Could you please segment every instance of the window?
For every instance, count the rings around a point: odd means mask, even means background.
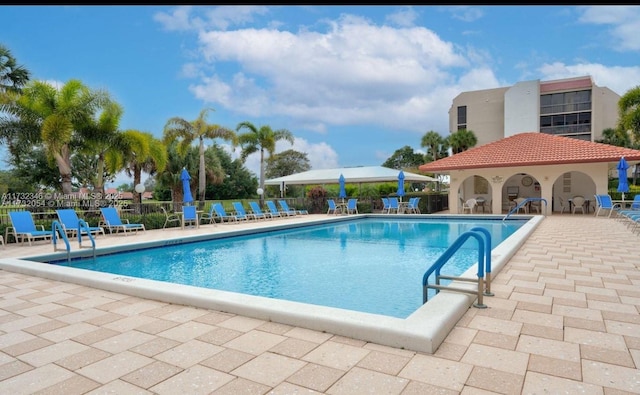
[[[546,94],[540,96],[540,131],[544,133],[567,136],[587,140],[591,140],[591,90]]]
[[[458,130],[465,129],[466,129],[467,119],[467,106],[460,106],[458,107],[457,118]]]

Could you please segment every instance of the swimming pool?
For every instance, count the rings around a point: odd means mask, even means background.
[[[516,231],[526,220],[498,222],[492,220],[387,218],[360,218],[341,223],[324,224],[192,243],[118,253],[80,260],[56,262],[60,265],[148,279],[345,309],[402,318],[406,318],[422,305],[422,276],[429,266],[464,232],[477,225],[491,231],[493,248]],[[459,276],[477,261],[477,245],[470,239],[454,256],[454,260],[445,265],[441,274]]]
[[[381,315],[298,302],[163,282],[121,275],[96,272],[57,265],[44,265],[40,263],[63,258],[67,254],[56,253],[23,259],[0,259],[0,268],[21,273],[70,282],[149,299],[222,311],[331,333],[400,348],[405,348],[430,353],[434,352],[457,321],[469,308],[475,299],[473,295],[449,292],[442,292],[404,319]],[[101,248],[99,252],[112,253],[134,248],[138,249],[189,243],[208,239],[253,234],[258,229],[240,229],[235,226],[218,226],[216,232],[175,238]],[[542,219],[542,216],[521,216],[529,221],[491,251],[493,271],[497,272],[515,252]],[[311,216],[307,219],[268,221],[250,225],[270,231],[278,231],[314,224],[342,223],[346,225],[356,217]],[[501,223],[502,216],[474,216],[466,215],[464,219],[489,220]],[[456,219],[458,215],[431,215],[412,216],[413,218]],[[386,215],[364,214],[356,218],[395,217]],[[472,267],[464,273],[465,277],[475,277],[476,268]],[[76,254],[85,256],[91,253],[85,250]],[[394,248],[401,249],[403,245],[399,240]],[[350,288],[343,291],[347,294],[351,292]],[[408,245],[405,238],[404,249]]]

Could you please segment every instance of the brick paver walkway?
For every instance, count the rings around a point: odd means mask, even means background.
[[[578,214],[548,216],[501,272],[495,274],[492,289],[496,296],[483,298],[488,309],[469,309],[433,356],[251,318],[150,300],[0,270],[0,394],[95,394],[100,393],[135,394],[282,394],[305,393],[350,394],[561,394],[639,394],[640,386],[640,236],[613,219]]]

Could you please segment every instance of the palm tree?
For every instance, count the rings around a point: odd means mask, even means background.
[[[98,191],[104,195],[105,157],[111,155],[122,152],[128,148],[123,146],[121,137],[118,129],[123,110],[121,106],[113,101],[109,101],[104,107],[103,111],[98,119],[92,119],[85,133],[85,141],[86,145],[84,152],[89,155],[95,155],[97,160],[94,182],[94,189]]]
[[[435,161],[439,158],[439,154],[441,151],[444,144],[444,140],[442,136],[438,133],[434,131],[428,131],[422,138],[420,146],[427,149],[427,158],[432,159],[429,161]]]
[[[127,130],[122,132],[118,139],[117,145],[124,148],[119,152],[114,152],[110,151],[106,157],[110,171],[116,172],[124,168],[125,172],[129,177],[133,176],[133,183],[134,187],[141,182],[141,173],[144,171],[151,175],[157,172],[162,172],[167,164],[167,150],[164,144],[150,133],[136,130]],[[133,193],[133,204],[140,203],[138,194]]]
[[[177,149],[180,156],[184,157],[194,140],[198,139],[199,155],[198,188],[199,202],[203,206],[205,201],[206,183],[205,152],[204,139],[213,139],[220,138],[224,140],[229,141],[234,145],[236,144],[236,134],[231,130],[215,124],[207,124],[206,117],[210,111],[215,111],[212,108],[202,109],[196,120],[190,122],[180,117],[174,117],[168,120],[164,129],[164,142],[168,145],[175,141],[179,142]]]
[[[640,86],[636,86],[625,93],[618,102],[619,112],[619,128],[624,131],[630,131],[632,134],[632,143],[634,148],[637,148],[640,143]]]
[[[238,135],[238,142],[242,148],[241,157],[243,161],[251,154],[260,151],[260,171],[259,186],[264,192],[265,172],[265,150],[270,156],[274,154],[276,142],[280,140],[285,140],[293,144],[294,140],[293,134],[286,129],[279,129],[274,131],[270,126],[265,125],[258,128],[250,122],[246,121],[238,124],[235,130],[238,132],[243,129],[247,129],[246,132]],[[264,199],[264,195],[260,194],[260,202],[263,206]]]
[[[91,90],[78,80],[70,80],[59,89],[46,82],[36,81],[24,88],[22,93],[10,110],[13,115],[18,117],[23,122],[36,126],[41,140],[44,144],[48,156],[54,160],[58,168],[60,175],[62,193],[67,194],[72,194],[72,169],[71,158],[73,145],[82,146],[84,142],[81,137],[80,131],[87,127],[96,112],[110,100],[106,92]]]
[[[448,137],[449,144],[452,149],[453,154],[459,153],[467,150],[473,147],[477,144],[477,138],[474,133],[470,130],[464,129],[460,129],[453,133]]]
[[[10,50],[3,45],[0,44],[0,94],[10,91],[13,92],[20,92],[22,87],[26,85],[30,78],[30,72],[22,66],[18,65]]]

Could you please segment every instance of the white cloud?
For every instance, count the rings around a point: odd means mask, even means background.
[[[626,51],[636,51],[640,50],[640,7],[636,6],[593,6],[581,8],[583,12],[579,18],[580,22],[588,24],[598,24],[611,25],[612,27],[609,32],[614,42],[612,46],[613,50]]]
[[[417,12],[411,7],[404,7],[403,9],[387,16],[386,21],[394,25],[399,26],[406,27],[413,26],[418,16]]]
[[[276,116],[286,117],[299,124],[314,125],[314,130],[326,130],[333,126],[346,126],[367,123],[415,131],[428,124],[445,131],[448,123],[446,103],[450,103],[454,96],[442,97],[443,87],[455,82],[455,77],[448,69],[470,67],[463,53],[451,43],[443,41],[432,31],[423,27],[397,28],[375,25],[361,17],[343,15],[337,20],[327,22],[328,29],[323,32],[305,30],[295,33],[270,29],[245,29],[201,32],[199,36],[203,58],[207,62],[216,63],[235,62],[242,71],[230,76],[210,74],[191,86],[192,92],[200,99],[232,108],[237,113],[247,117]]]

